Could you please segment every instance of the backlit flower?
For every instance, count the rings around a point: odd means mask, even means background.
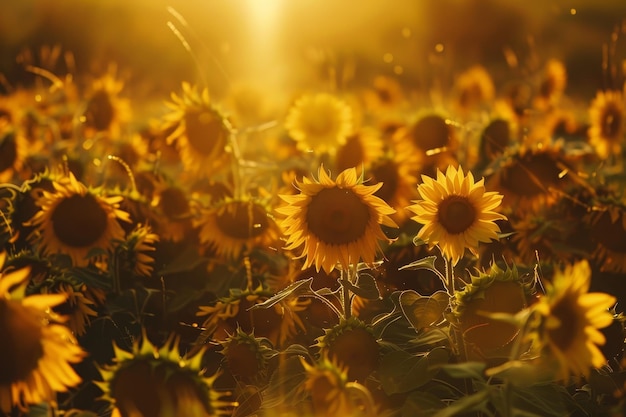
[[[502,195],[495,192],[486,192],[483,179],[475,183],[472,172],[464,173],[462,168],[456,169],[450,165],[447,170],[445,175],[437,170],[437,180],[423,175],[422,179],[423,183],[418,186],[418,191],[422,199],[407,208],[417,215],[411,218],[419,223],[424,225],[418,233],[417,237],[427,242],[430,248],[438,245],[444,256],[456,264],[464,254],[466,248],[476,255],[479,242],[487,242],[498,239],[499,226],[494,221],[499,220],[505,220],[505,216],[495,211],[502,201]]]
[[[315,265],[316,269],[323,268],[328,274],[339,264],[344,268],[361,260],[367,263],[373,263],[380,247],[379,240],[389,240],[382,231],[381,224],[396,227],[395,223],[388,217],[396,211],[373,194],[382,187],[382,182],[375,185],[364,185],[362,177],[358,179],[354,168],[343,171],[333,181],[321,166],[317,180],[304,177],[302,182],[296,181],[296,186],[301,192],[297,195],[280,195],[289,205],[277,208],[278,212],[287,216],[281,223],[287,236],[287,250],[292,250],[304,245],[301,257],[307,256],[302,269]]]

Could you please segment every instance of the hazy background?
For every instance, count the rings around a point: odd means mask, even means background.
[[[180,81],[205,79],[216,92],[235,79],[250,79],[286,88],[297,86],[331,67],[353,71],[355,82],[368,79],[375,73],[397,74],[402,82],[419,86],[428,84],[433,76],[445,77],[476,63],[488,65],[497,81],[519,75],[525,67],[544,62],[550,57],[562,59],[568,67],[570,88],[588,95],[608,82],[602,71],[602,45],[610,42],[612,33],[626,17],[626,2],[622,0],[570,1],[528,0],[365,0],[358,1],[320,0],[0,0],[0,70],[11,83],[28,83],[29,76],[16,61],[16,56],[25,49],[35,51],[43,45],[59,44],[73,53],[78,71],[101,71],[113,61],[145,90],[169,90],[180,87]],[[615,44],[614,60],[620,64],[626,57],[625,34],[620,34]],[[513,51],[518,58],[519,68],[512,72],[504,58],[504,50]],[[191,54],[167,25],[172,22],[189,43]],[[444,47],[442,52],[435,51],[438,44]],[[176,18],[177,13],[186,23]]]

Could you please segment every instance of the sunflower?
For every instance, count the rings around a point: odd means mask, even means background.
[[[365,106],[374,117],[388,111],[398,111],[407,101],[404,95],[402,87],[396,79],[387,76],[379,75],[373,79],[370,87],[363,94],[363,99]]]
[[[535,107],[541,110],[548,110],[554,107],[562,96],[567,84],[567,72],[563,62],[557,59],[550,59],[546,64],[541,78],[537,96],[535,98],[534,103]]]
[[[122,198],[118,196],[108,197],[101,196],[96,191],[89,189],[78,181],[71,172],[66,181],[55,181],[53,184],[55,192],[49,192],[41,189],[42,195],[37,202],[41,209],[26,224],[37,228],[31,235],[32,241],[40,245],[39,249],[44,256],[51,254],[64,254],[69,256],[75,266],[85,266],[89,264],[90,251],[96,248],[108,251],[112,249],[115,241],[121,241],[124,237],[124,232],[118,220],[130,222],[128,213],[118,208]]]
[[[416,121],[408,127],[397,133],[397,135],[403,135],[409,143],[413,145],[419,153],[426,155],[432,155],[446,151],[454,153],[458,146],[458,140],[455,132],[444,115],[438,112],[432,112],[424,112],[416,117]]]
[[[277,244],[280,234],[278,226],[263,205],[250,199],[233,199],[227,198],[204,211],[194,223],[199,229],[199,238],[201,243],[207,244],[216,251],[217,256],[228,259],[238,259],[241,254],[254,248],[268,248]]]
[[[67,325],[75,336],[80,336],[84,335],[91,319],[99,315],[93,308],[96,304],[86,294],[86,285],[78,283],[74,280],[63,277],[54,277],[54,279],[44,281],[39,287],[39,291],[43,294],[61,294],[66,296],[65,302],[57,306],[52,310],[67,317]]]
[[[206,334],[219,341],[225,340],[239,328],[246,333],[254,333],[259,337],[266,337],[276,346],[283,346],[295,336],[299,329],[304,331],[304,325],[298,313],[305,309],[306,305],[297,298],[293,298],[282,301],[269,308],[249,309],[255,305],[266,301],[272,295],[260,287],[252,290],[231,290],[230,295],[217,301],[213,306],[200,306],[196,316],[207,316],[202,325],[206,330]]]
[[[353,316],[349,318],[342,320],[330,329],[325,329],[325,334],[316,339],[320,351],[319,353],[322,358],[327,357],[346,369],[347,375],[349,380],[355,380],[364,381],[372,372],[378,368],[381,355],[381,349],[371,327],[361,320]]]
[[[11,128],[4,129],[0,127],[0,183],[10,182],[25,175],[23,171],[24,167],[24,163],[27,156],[28,143],[25,137],[18,130]]]
[[[622,273],[626,272],[626,207],[616,202],[596,206],[591,212],[584,217],[585,223],[589,226],[591,239],[596,246],[592,253],[592,257],[596,262],[602,272],[607,272]]]
[[[537,347],[546,349],[560,364],[560,378],[567,380],[571,372],[578,375],[588,376],[592,367],[599,368],[607,362],[597,345],[605,344],[605,337],[599,330],[613,323],[613,317],[609,309],[616,301],[613,296],[603,293],[588,293],[591,279],[591,272],[588,261],[584,260],[556,271],[551,284],[547,282],[547,292],[532,308],[537,315]]]
[[[409,210],[417,215],[411,218],[418,223],[425,225],[419,230],[417,237],[427,242],[430,248],[438,245],[444,256],[456,264],[464,254],[466,248],[476,256],[479,242],[487,242],[498,239],[499,226],[494,221],[499,220],[506,220],[505,216],[495,211],[502,201],[502,195],[495,192],[485,192],[484,179],[475,182],[472,173],[468,171],[467,176],[460,167],[456,169],[450,165],[445,174],[438,170],[436,180],[423,175],[422,182],[417,188],[422,200],[416,200],[414,205],[408,206]]]
[[[15,405],[25,412],[28,405],[46,402],[55,403],[55,392],[65,392],[69,388],[77,385],[82,381],[70,364],[80,362],[85,355],[68,328],[60,324],[65,319],[51,310],[65,301],[66,296],[62,294],[24,296],[28,282],[29,268],[6,271],[0,276],[0,331],[4,334],[0,348],[0,410],[8,414]],[[0,268],[4,265],[7,255],[3,252],[0,256]]]
[[[510,210],[519,214],[525,211],[535,211],[543,205],[553,205],[557,200],[561,191],[565,189],[575,181],[568,173],[575,172],[575,161],[563,151],[563,143],[559,141],[548,145],[541,143],[529,147],[523,146],[512,150],[502,157],[499,164],[493,168],[494,172],[488,175],[487,188],[491,190],[495,190],[504,195],[504,210]]]
[[[185,82],[182,84],[183,92],[181,97],[174,93],[171,94],[172,102],[165,103],[173,111],[164,116],[163,131],[171,131],[166,140],[168,144],[176,143],[183,164],[186,170],[196,173],[201,173],[207,176],[223,168],[230,160],[229,154],[227,150],[233,129],[230,123],[217,107],[210,100],[208,90],[204,89],[200,92],[197,87]]]
[[[345,143],[337,150],[334,161],[335,169],[340,172],[346,169],[356,167],[359,171],[362,166],[367,167],[383,155],[384,144],[380,137],[379,133],[375,129],[367,128],[362,128],[354,134],[348,137]]]
[[[300,388],[308,395],[310,395],[313,409],[313,416],[335,416],[350,417],[361,414],[355,404],[351,400],[350,395],[347,389],[348,377],[345,368],[338,365],[331,360],[323,358],[315,364],[311,365],[306,362],[303,357],[299,358],[306,374],[306,379]]]
[[[121,247],[126,250],[126,262],[130,271],[137,276],[149,277],[152,273],[154,266],[155,259],[148,253],[156,250],[155,244],[159,241],[159,236],[152,232],[150,225],[138,224],[128,235]]]
[[[187,191],[181,187],[160,178],[153,183],[155,188],[150,205],[152,212],[149,217],[153,221],[152,226],[161,239],[175,242],[179,242],[185,239],[193,228],[192,223],[192,204],[187,195]]]
[[[304,244],[302,255],[307,257],[302,269],[314,265],[318,271],[321,267],[329,274],[339,264],[345,268],[362,260],[366,263],[373,264],[377,252],[380,248],[378,240],[390,241],[382,231],[381,225],[398,227],[388,216],[396,212],[388,204],[373,194],[382,187],[382,182],[371,186],[363,184],[363,178],[357,178],[355,168],[348,169],[340,173],[335,180],[331,179],[324,169],[320,167],[317,180],[304,177],[302,182],[296,181],[296,186],[301,192],[297,195],[280,195],[289,205],[277,208],[277,212],[288,216],[280,222],[288,236],[286,250],[293,250]]]
[[[463,290],[454,293],[453,313],[467,346],[468,354],[482,360],[488,358],[508,356],[511,345],[520,332],[519,328],[512,324],[487,317],[484,313],[504,313],[514,315],[527,307],[527,298],[532,292],[532,282],[524,282],[515,267],[511,268],[507,266],[503,269],[493,262],[488,271],[477,271],[476,275],[470,273],[470,281]]]
[[[454,87],[455,91],[456,105],[460,113],[467,114],[484,105],[491,102],[494,98],[495,94],[495,88],[491,77],[487,70],[482,65],[476,65],[461,73],[456,77]]]
[[[224,357],[224,366],[238,379],[247,382],[263,381],[267,378],[271,359],[278,353],[273,348],[269,340],[265,338],[255,337],[253,333],[249,334],[237,327],[236,331],[225,340],[220,342],[223,348],[220,352]]]
[[[94,80],[89,91],[86,95],[85,111],[80,120],[84,125],[86,138],[91,138],[96,134],[102,132],[107,132],[109,136],[114,138],[119,136],[123,127],[131,120],[131,109],[129,100],[120,96],[124,86],[123,82],[116,78],[115,68],[111,67],[105,75]]]
[[[590,126],[588,132],[589,142],[600,158],[605,159],[610,155],[620,156],[622,149],[622,142],[624,138],[626,112],[623,94],[621,91],[599,91],[591,103],[589,110]]]
[[[290,137],[296,141],[299,149],[304,152],[314,151],[318,153],[334,153],[337,148],[345,144],[348,138],[353,132],[353,118],[352,111],[348,104],[328,93],[319,93],[314,95],[306,95],[299,98],[290,109],[286,117],[284,125]]]
[[[221,393],[212,388],[220,373],[206,377],[202,368],[202,357],[207,349],[201,349],[191,357],[181,356],[177,340],[171,336],[159,350],[151,344],[144,333],[141,342],[135,341],[130,352],[121,349],[114,344],[115,359],[113,364],[103,366],[98,368],[103,380],[94,382],[104,393],[101,399],[108,401],[113,409],[112,417],[158,417],[181,416],[213,417],[230,415],[233,403],[223,400],[229,393]]]

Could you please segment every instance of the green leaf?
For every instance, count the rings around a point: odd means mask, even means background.
[[[551,416],[558,417],[567,415],[571,415],[573,410],[579,407],[574,400],[563,386],[555,384],[538,384],[527,387],[512,387],[512,405],[527,412],[534,412],[546,417]]]
[[[404,315],[414,328],[418,330],[433,326],[443,320],[443,314],[449,303],[449,295],[443,291],[438,291],[427,297],[423,296],[412,290],[405,290],[400,295],[399,302]]]
[[[305,280],[300,280],[293,283],[284,289],[275,294],[275,295],[262,303],[258,303],[248,309],[251,310],[265,308],[270,308],[282,301],[290,297],[298,297],[300,296],[314,294],[314,291],[311,286],[314,277],[312,277]]]
[[[280,362],[278,369],[273,373],[268,386],[263,395],[263,402],[262,409],[266,409],[270,410],[279,406],[284,403],[291,404],[298,402],[305,394],[300,387],[305,380],[306,376],[306,372],[302,364],[299,356],[292,356]]]
[[[164,276],[192,271],[201,264],[208,262],[208,259],[199,255],[197,248],[190,246],[185,249],[175,258],[171,261],[167,263],[167,266],[157,272],[155,276]]]
[[[403,405],[401,411],[401,417],[425,417],[430,416],[438,410],[442,409],[445,405],[439,397],[430,393],[417,391],[410,394]]]
[[[380,292],[377,283],[375,279],[372,275],[365,273],[359,273],[358,276],[356,285],[352,284],[348,280],[342,279],[341,281],[344,286],[348,288],[355,294],[362,298],[369,300],[378,300],[380,297]]]
[[[424,269],[431,270],[437,274],[441,274],[436,268],[434,263],[437,257],[433,255],[434,256],[428,256],[403,266],[398,269],[401,270],[413,270]]]
[[[437,373],[442,362],[448,361],[448,354],[446,350],[442,348],[437,348],[424,355],[415,355],[402,350],[394,351],[388,353],[382,357],[379,369],[381,384],[384,390],[388,395],[407,392],[416,389],[430,381]]]
[[[442,409],[432,417],[453,417],[463,413],[474,411],[484,410],[488,402],[490,391],[488,390],[483,390],[471,395],[462,397],[447,407]]]
[[[442,370],[452,377],[459,379],[469,378],[477,380],[485,380],[484,373],[486,366],[485,362],[465,362],[463,363],[453,364],[449,364],[442,366]]]

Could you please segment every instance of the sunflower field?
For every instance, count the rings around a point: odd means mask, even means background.
[[[0,417],[503,417],[626,416],[625,322],[626,280],[626,3],[615,1],[398,0],[394,2],[310,0],[108,0],[7,0],[0,9]]]

